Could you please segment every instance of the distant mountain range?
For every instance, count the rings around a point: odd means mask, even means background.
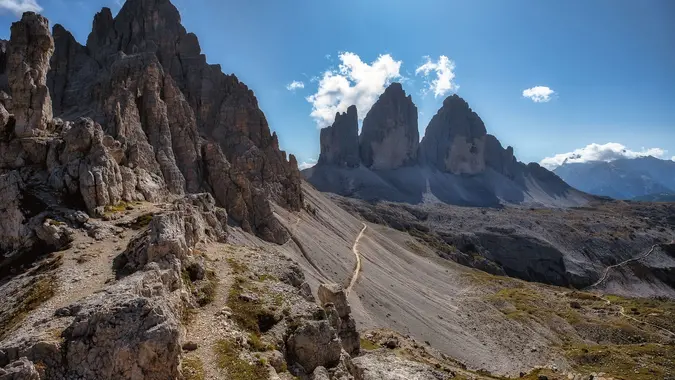
[[[578,189],[591,194],[610,197],[615,199],[649,201],[675,201],[675,162],[670,160],[662,160],[650,156],[632,159],[621,159],[609,162],[598,161],[582,163],[567,163],[555,169],[554,173],[570,185]]]

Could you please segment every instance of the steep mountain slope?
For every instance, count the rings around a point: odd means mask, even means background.
[[[351,118],[346,119],[341,115],[336,115],[336,124],[322,130],[322,154],[317,165],[302,172],[306,179],[320,190],[370,201],[383,200],[416,204],[432,202],[477,206],[495,206],[503,203],[548,206],[581,206],[589,200],[588,196],[570,187],[554,174],[536,164],[525,165],[517,161],[511,147],[505,149],[494,136],[488,134],[482,121],[463,99],[455,95],[448,97],[430,123],[422,140],[418,145],[417,109],[398,83],[391,84],[365,117],[358,147],[354,146],[358,125],[355,108],[350,108]],[[350,159],[326,160],[328,155]],[[358,148],[361,157],[356,157],[353,151]]]
[[[572,186],[582,191],[592,194],[611,197],[615,199],[628,199],[662,193],[667,194],[675,194],[675,162],[671,160],[662,160],[652,157],[644,157],[632,159],[621,159],[609,162],[566,163],[553,171]]]
[[[36,155],[20,146],[48,139],[58,146],[59,132],[67,130],[78,118],[89,117],[88,125],[97,130],[115,162],[106,164],[111,174],[97,180],[97,186],[110,188],[109,196],[83,199],[90,213],[96,209],[124,201],[161,199],[167,196],[209,191],[230,216],[246,230],[256,233],[268,240],[282,242],[287,239],[287,232],[272,216],[268,198],[297,211],[302,205],[301,180],[295,158],[279,150],[277,135],[272,133],[253,93],[233,75],[224,75],[218,65],[208,65],[195,35],[187,33],[180,23],[179,11],[167,0],[136,0],[126,2],[116,17],[106,8],[96,15],[86,46],[82,46],[60,25],[55,25],[53,40],[46,19],[28,14],[24,22],[15,24],[7,53],[7,75],[12,102],[3,104],[15,115],[14,127],[5,119],[8,130],[2,142],[0,168],[4,171],[19,169],[28,164],[45,173],[52,188],[77,201],[84,189],[71,183],[84,180],[76,173],[77,163],[59,158],[61,162],[54,162],[58,149],[48,152],[50,143],[44,142]],[[30,81],[23,77],[28,68],[36,70],[37,76]],[[30,89],[34,81],[38,89]]]

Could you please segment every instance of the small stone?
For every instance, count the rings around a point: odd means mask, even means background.
[[[192,341],[185,342],[182,346],[183,351],[194,351],[198,349],[198,344]]]

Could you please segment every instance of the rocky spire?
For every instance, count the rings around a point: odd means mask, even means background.
[[[322,129],[320,135],[321,153],[318,161],[319,165],[334,165],[346,167],[355,167],[360,164],[359,151],[358,120],[357,106],[350,106],[344,114],[337,113],[333,125],[329,127]]]
[[[420,147],[421,160],[427,164],[434,166],[440,170],[457,174],[476,174],[484,171],[486,166],[485,159],[486,129],[480,117],[471,109],[466,101],[457,95],[453,95],[445,99],[442,107],[432,119],[428,126]]]
[[[407,96],[400,83],[392,83],[380,97],[364,119],[362,131],[360,138],[360,154],[363,164],[368,167],[381,170],[394,169],[417,162],[419,139],[417,108],[412,101],[411,96]]]
[[[15,134],[20,137],[36,136],[44,133],[52,119],[52,105],[48,88],[46,84],[51,57],[54,52],[54,42],[50,33],[48,20],[40,15],[32,12],[26,12],[20,21],[12,24],[7,63],[7,68],[9,84],[12,94],[12,108],[16,119]]]
[[[295,159],[279,149],[278,139],[272,132],[253,92],[233,75],[224,75],[218,65],[209,65],[195,35],[187,32],[180,22],[180,13],[169,0],[127,0],[115,18],[109,8],[103,8],[96,16],[85,47],[76,42],[72,35],[59,25],[54,28],[55,50],[48,81],[57,116],[70,121],[84,115],[102,126],[103,132],[119,144],[118,162],[125,186],[123,199],[156,197],[166,193],[177,195],[207,191],[212,194],[220,206],[226,208],[230,217],[245,229],[271,241],[282,243],[288,239],[287,231],[275,218],[269,203],[270,198],[283,207],[298,211],[302,206],[301,179]],[[43,60],[41,82],[43,88],[49,59],[47,54]],[[49,37],[46,21],[41,35]],[[37,45],[46,49],[51,45],[45,42]]]

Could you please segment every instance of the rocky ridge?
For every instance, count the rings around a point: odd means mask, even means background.
[[[56,25],[51,35],[46,18],[27,12],[21,22],[14,24],[7,51],[0,59],[8,62],[2,75],[8,82],[0,116],[3,131],[0,146],[0,168],[3,174],[21,170],[22,183],[18,185],[22,193],[35,192],[32,182],[48,183],[53,199],[43,203],[84,203],[89,214],[101,216],[104,207],[137,200],[158,201],[191,193],[210,192],[232,220],[269,241],[284,243],[289,235],[272,215],[269,200],[295,211],[302,206],[301,179],[295,158],[280,150],[276,134],[272,133],[253,93],[233,75],[222,74],[219,65],[208,65],[195,35],[187,33],[181,25],[178,10],[167,0],[134,0],[126,2],[115,18],[107,7],[95,16],[93,31],[83,47],[62,26]],[[13,250],[16,246],[3,246],[2,250]],[[79,141],[91,141],[91,146]]]
[[[548,205],[581,205],[589,199],[581,193],[576,192],[556,176],[535,163],[526,165],[517,161],[512,147],[504,148],[496,137],[487,133],[484,123],[464,99],[456,95],[449,96],[427,126],[424,138],[419,142],[417,108],[399,83],[393,83],[384,92],[365,117],[358,145],[360,154],[357,161],[354,156],[354,140],[358,125],[355,114],[349,121],[349,127],[344,127],[345,119],[336,116],[336,125],[322,130],[321,158],[317,165],[303,172],[306,178],[320,190],[367,200],[385,200],[410,203],[438,202],[479,206],[492,206],[502,203],[538,203]],[[324,159],[328,156],[343,158],[339,160]],[[346,156],[350,157],[348,165],[342,164]]]

